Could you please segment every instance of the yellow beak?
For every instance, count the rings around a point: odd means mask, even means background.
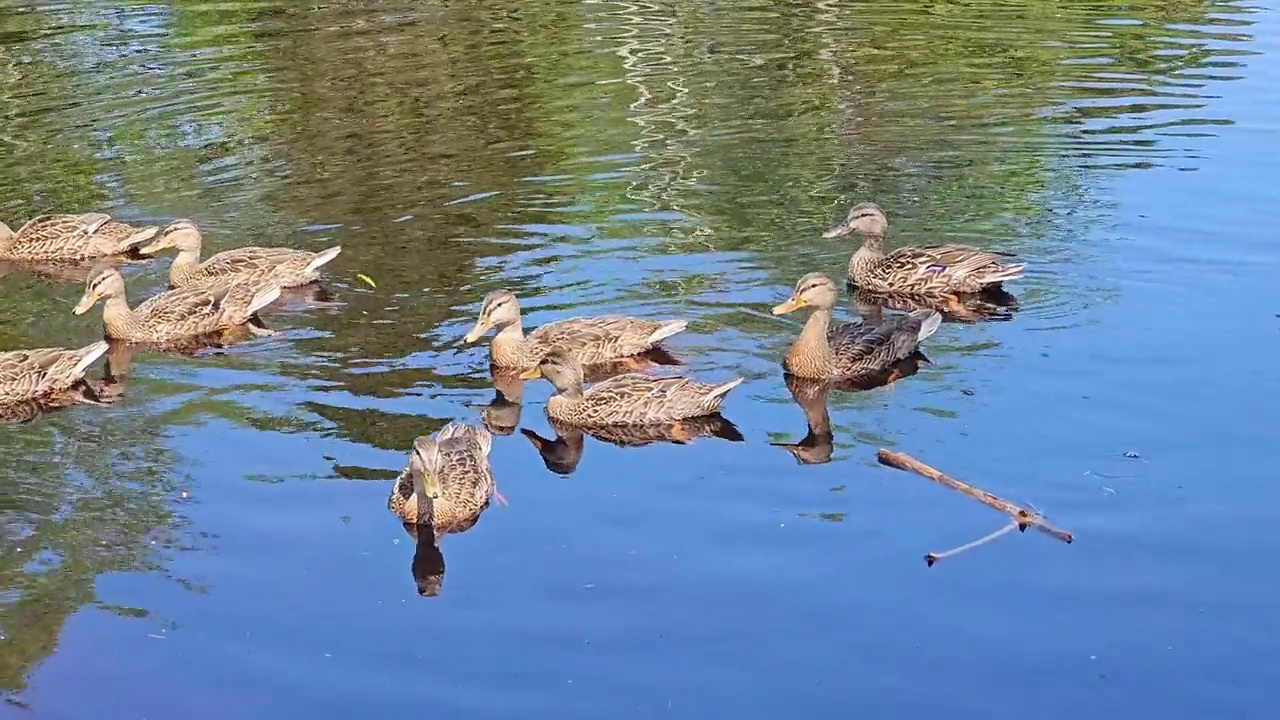
[[[93,307],[99,299],[98,293],[86,293],[72,310],[75,315],[82,315]]]
[[[521,373],[518,377],[523,380],[532,380],[541,377],[540,366],[536,366]]]
[[[772,314],[777,315],[785,314],[807,306],[808,303],[804,300],[793,295],[786,301],[772,308]]]
[[[423,481],[426,492],[429,497],[433,499],[439,499],[442,495],[442,488],[438,477],[433,473],[424,473]]]
[[[490,324],[484,321],[478,321],[471,331],[467,333],[463,341],[468,344],[476,342],[489,329]]]

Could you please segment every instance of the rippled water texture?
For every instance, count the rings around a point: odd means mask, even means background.
[[[1269,718],[1280,665],[1270,569],[1279,496],[1267,447],[1279,420],[1275,275],[1277,16],[1247,2],[550,2],[231,2],[0,4],[0,218],[12,225],[43,211],[104,211],[135,224],[189,217],[205,228],[207,253],[244,244],[345,248],[328,275],[333,304],[287,303],[266,313],[280,335],[197,357],[137,355],[123,397],[109,408],[77,407],[0,431],[0,718],[560,717]],[[854,241],[819,239],[853,201],[880,202],[892,220],[889,243],[962,242],[1016,253],[1029,264],[1011,321],[945,324],[924,346],[930,363],[888,388],[793,398],[778,363],[803,319],[768,314],[807,271],[841,277]],[[504,286],[521,296],[528,326],[583,313],[690,319],[670,345],[699,379],[747,378],[723,408],[743,437],[625,447],[590,436],[557,438],[543,414],[547,382],[494,390],[483,345],[462,344],[485,293]],[[413,438],[485,412],[501,428],[491,458],[508,506],[492,506],[472,530],[418,546],[384,506]],[[87,344],[101,335],[99,314],[71,315],[83,286],[13,271],[0,278],[0,348]],[[1000,515],[922,478],[876,465],[879,447],[899,450],[1044,513],[1077,536],[1073,545],[1016,533],[927,569],[921,558],[1000,528]],[[134,302],[163,288],[168,259],[125,269]]]

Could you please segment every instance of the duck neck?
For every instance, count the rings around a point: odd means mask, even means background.
[[[795,374],[808,377],[826,377],[835,364],[827,334],[832,314],[831,308],[815,308],[796,341],[792,344],[785,359],[785,366]]]
[[[524,337],[521,321],[517,320],[500,328],[491,343],[491,358],[492,364],[502,367],[529,367],[536,362],[537,358],[531,358],[527,342]]]
[[[566,389],[557,388],[555,393],[547,400],[547,413],[553,417],[558,416],[562,417],[572,413],[573,409],[580,404],[583,398],[583,388],[581,383],[577,383]]]
[[[856,281],[863,277],[885,257],[883,246],[885,237],[881,234],[865,234],[862,244],[850,259],[848,267],[848,276]]]
[[[104,302],[103,324],[107,337],[125,339],[135,337],[137,328],[137,320],[124,295],[120,294],[106,298]]]
[[[413,494],[408,503],[411,513],[416,516],[418,524],[428,524],[432,522],[433,508],[433,501],[428,497],[423,475],[411,469],[409,471],[412,480]]]
[[[170,283],[175,286],[180,285],[194,274],[200,268],[200,248],[181,249],[170,265],[169,273]]]

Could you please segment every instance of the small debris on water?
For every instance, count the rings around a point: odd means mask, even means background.
[[[1141,457],[1138,452],[1132,451],[1127,451],[1124,453],[1124,457],[1130,459],[1140,459]]]
[[[974,396],[975,392],[971,389],[965,388],[961,389],[961,393],[967,396]]]
[[[362,273],[356,273],[356,278],[366,283],[371,287],[376,289],[377,286],[373,279],[367,275]]]

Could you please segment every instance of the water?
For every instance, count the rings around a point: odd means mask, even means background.
[[[984,0],[962,3],[442,3],[181,2],[144,4],[6,2],[0,10],[0,217],[11,223],[45,210],[106,210],[134,223],[196,219],[212,252],[248,242],[316,249],[343,244],[328,280],[340,306],[292,305],[267,314],[281,335],[208,357],[138,356],[122,401],[0,428],[0,717],[349,717],[357,713],[482,717],[676,717],[864,714],[873,717],[1263,717],[1280,663],[1266,562],[1278,549],[1268,443],[1279,420],[1273,223],[1279,24],[1267,8],[1245,2],[1017,5]],[[572,474],[551,473],[524,432],[496,438],[492,460],[509,507],[493,506],[470,531],[418,549],[383,505],[412,440],[495,400],[483,347],[461,345],[484,294],[502,286],[521,296],[528,325],[585,312],[690,318],[692,328],[671,343],[698,378],[746,377],[724,408],[745,439],[623,447],[584,437]],[[804,466],[772,443],[799,443],[808,429],[777,364],[799,326],[767,315],[805,271],[839,276],[853,246],[817,238],[851,202],[872,199],[891,214],[891,243],[955,240],[1018,252],[1030,265],[1013,321],[946,325],[924,347],[932,363],[890,389],[830,395],[831,462]],[[0,279],[0,348],[89,342],[100,334],[98,317],[70,315],[82,288],[14,272]],[[875,465],[877,448],[894,448],[1044,512],[1078,537],[1069,547],[1038,534],[1014,535],[927,569],[921,558],[999,528],[999,515],[923,479]],[[518,427],[554,439],[541,410],[549,385],[525,385]],[[126,273],[134,302],[163,287],[163,261]],[[439,596],[418,597],[418,582],[438,575]]]

